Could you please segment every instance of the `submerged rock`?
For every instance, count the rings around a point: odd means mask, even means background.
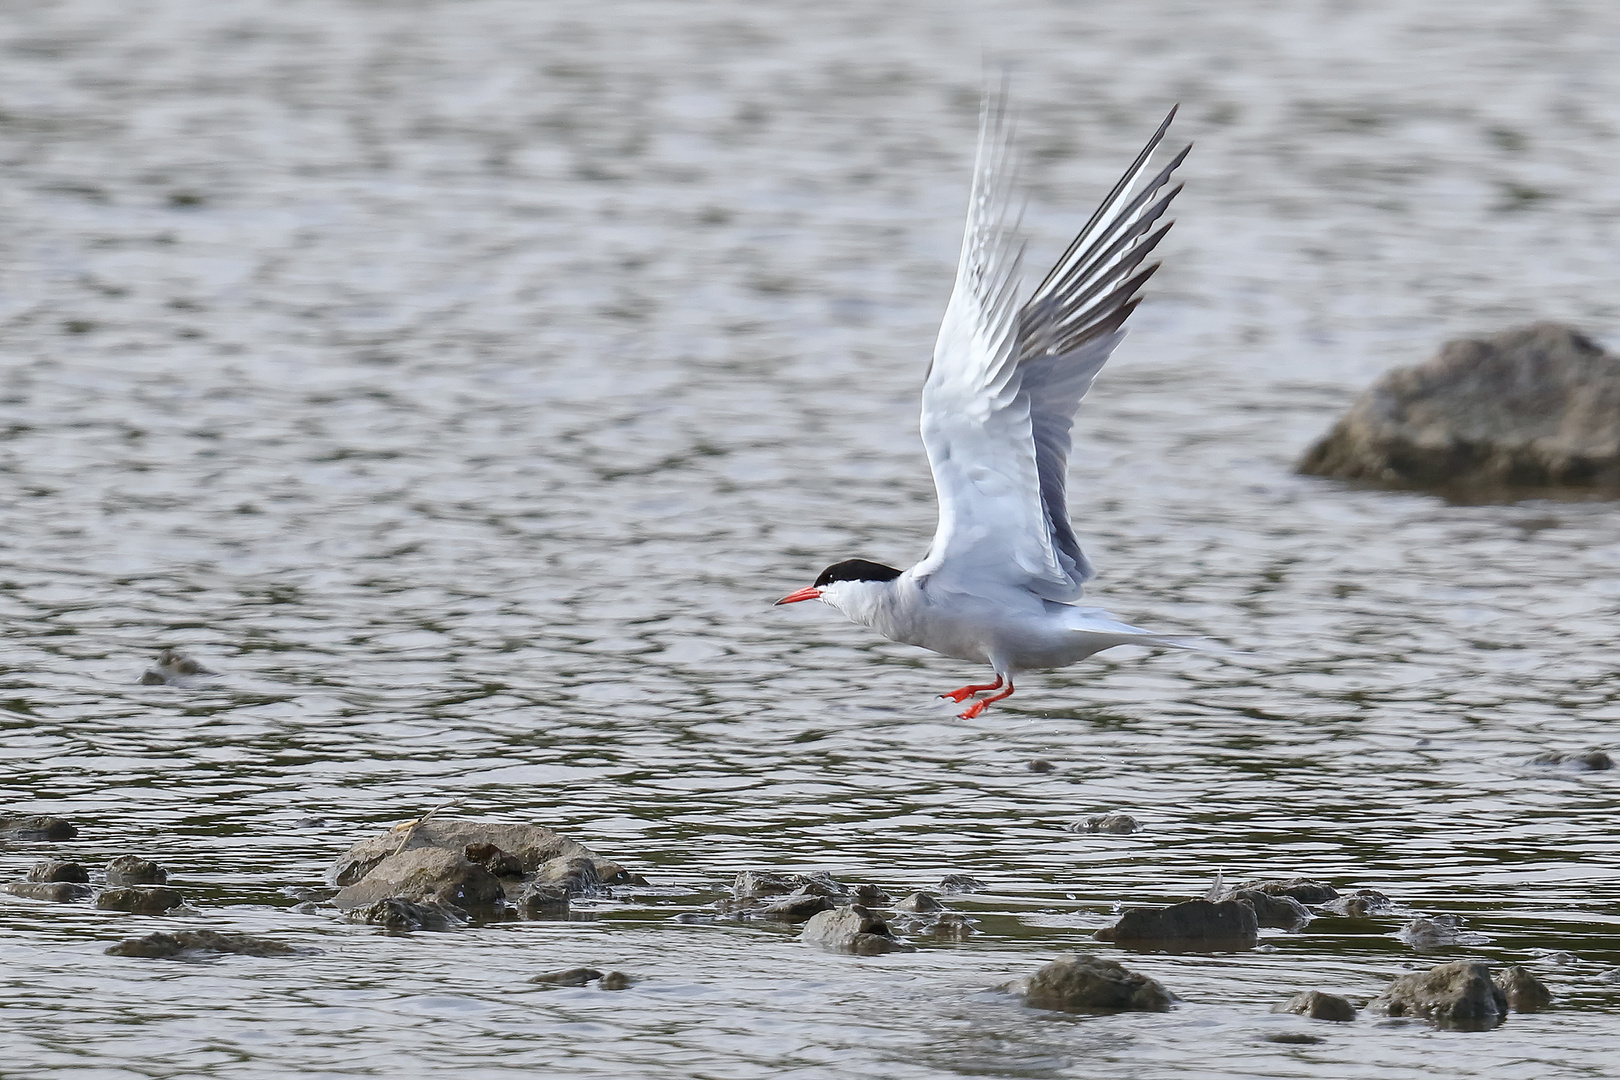
[[[1620,362],[1576,329],[1545,321],[1487,336],[1448,341],[1434,358],[1418,366],[1391,370],[1358,399],[1329,433],[1308,451],[1298,466],[1300,473],[1398,486],[1464,486],[1477,488],[1570,485],[1620,490]]]
[[[1289,1013],[1307,1016],[1316,1019],[1338,1022],[1352,1022],[1357,1014],[1356,1008],[1349,1000],[1343,997],[1318,991],[1299,992],[1271,1010],[1275,1013]]]
[[[609,891],[598,874],[595,861],[588,857],[563,855],[548,861],[538,868],[530,884],[536,889],[562,895],[566,898],[606,895]]]
[[[1411,920],[1402,927],[1398,933],[1399,939],[1417,949],[1434,949],[1460,944],[1481,944],[1488,940],[1486,935],[1464,931],[1462,919],[1451,914],[1431,917],[1422,917]]]
[[[570,909],[568,896],[563,892],[526,883],[517,890],[506,890],[506,906],[521,918],[528,919],[554,918],[567,915]]]
[[[1614,768],[1613,759],[1606,751],[1594,749],[1580,752],[1546,752],[1532,759],[1532,764],[1567,768],[1578,771],[1605,771]]]
[[[1142,831],[1143,826],[1131,815],[1120,812],[1111,812],[1104,815],[1091,816],[1079,822],[1073,823],[1066,827],[1068,831],[1079,833],[1125,835]]]
[[[913,947],[895,940],[889,927],[883,920],[863,907],[851,905],[817,913],[804,924],[802,940],[827,950],[854,953],[860,955],[875,955],[897,951],[914,951]]]
[[[296,947],[268,939],[247,934],[218,932],[210,930],[184,930],[173,932],[160,932],[123,941],[106,949],[105,954],[131,957],[172,959],[200,953],[245,955],[259,957],[284,956],[319,953],[319,950]]]
[[[25,841],[50,841],[71,839],[78,834],[78,828],[64,818],[47,815],[0,815],[0,840]]]
[[[218,674],[191,657],[171,648],[164,648],[159,654],[156,662],[143,673],[140,680],[140,685],[158,685],[191,686],[198,680]]]
[[[759,898],[790,894],[798,891],[807,883],[807,879],[798,874],[783,874],[759,870],[745,870],[738,873],[732,887],[733,894],[736,899]]]
[[[365,907],[387,899],[397,899],[457,907],[476,914],[489,914],[500,907],[505,895],[501,881],[482,866],[467,860],[460,852],[433,847],[404,850],[375,864],[360,882],[343,887],[331,900],[341,910]]]
[[[1240,950],[1254,947],[1258,939],[1258,921],[1253,906],[1236,900],[1214,901],[1197,899],[1161,908],[1129,908],[1124,911],[1115,926],[1096,931],[1097,939],[1135,948],[1203,949],[1214,951]]]
[[[576,967],[568,969],[549,972],[536,975],[528,979],[528,983],[560,986],[582,986],[591,981],[603,978],[603,972],[587,967]]]
[[[111,887],[143,885],[162,885],[167,883],[167,871],[154,861],[131,855],[117,857],[110,861],[106,868],[106,884]]]
[[[94,892],[88,885],[73,881],[28,881],[17,883],[11,883],[0,886],[3,891],[23,898],[62,903],[88,899]]]
[[[607,991],[618,991],[627,989],[634,984],[637,980],[621,971],[611,971],[599,977],[598,984],[599,989]]]
[[[30,870],[27,876],[28,882],[65,882],[86,883],[90,880],[88,870],[83,866],[75,862],[49,860],[36,863]]]
[[[599,880],[606,885],[646,885],[646,880],[617,864],[594,854],[588,848],[549,829],[531,825],[489,823],[449,817],[431,816],[387,831],[357,843],[334,864],[329,873],[333,883],[344,887],[360,881],[388,857],[424,848],[445,850],[465,859],[468,846],[489,845],[518,859],[523,874],[535,874],[542,865],[563,856],[591,859]]]
[[[1370,889],[1359,889],[1351,893],[1340,896],[1329,902],[1320,906],[1323,910],[1333,914],[1359,919],[1388,914],[1394,910],[1395,905],[1392,899],[1379,891]]]
[[[936,889],[943,893],[983,893],[988,891],[988,886],[978,879],[964,874],[950,874],[942,878]]]
[[[1517,964],[1493,972],[1493,983],[1505,994],[1509,1009],[1522,1013],[1536,1012],[1552,1004],[1552,996],[1548,988],[1527,969]]]
[[[398,897],[388,897],[367,905],[347,910],[344,914],[346,921],[376,925],[393,932],[444,931],[458,928],[470,922],[467,912],[451,905],[432,902],[418,902]]]
[[[1044,759],[1034,759],[1026,762],[1026,768],[1031,772],[1041,774],[1050,773],[1056,771],[1056,766],[1051,762]]]
[[[176,889],[160,886],[134,886],[106,889],[96,897],[95,906],[100,909],[120,911],[137,914],[161,914],[184,905],[184,898]]]
[[[747,917],[756,920],[781,922],[791,924],[804,923],[819,913],[833,909],[837,906],[832,898],[815,894],[796,894],[778,898],[747,911]]]
[[[1160,983],[1150,977],[1131,971],[1114,961],[1088,955],[1066,954],[1042,967],[1026,979],[1008,988],[1021,995],[1026,1005],[1041,1009],[1089,1013],[1110,1013],[1126,1011],[1168,1011],[1175,999]]]
[[[1289,897],[1305,905],[1324,905],[1338,897],[1339,893],[1333,886],[1319,880],[1300,877],[1285,879],[1261,879],[1242,882],[1221,891],[1219,898],[1223,899],[1238,892],[1255,891],[1269,895]]]
[[[1391,1016],[1409,1016],[1432,1020],[1440,1026],[1460,1030],[1483,1030],[1497,1025],[1505,1018],[1508,1008],[1507,994],[1492,981],[1490,965],[1480,962],[1458,961],[1438,966],[1428,971],[1399,977],[1368,1006]]]

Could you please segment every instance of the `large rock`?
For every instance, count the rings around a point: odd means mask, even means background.
[[[151,860],[131,855],[124,855],[110,860],[106,869],[106,884],[111,887],[146,885],[163,885],[167,883],[167,871],[159,864]]]
[[[372,866],[362,879],[339,890],[331,902],[343,911],[365,907],[390,899],[449,906],[484,915],[500,909],[504,896],[503,883],[483,866],[469,860],[457,852],[434,847],[418,847],[387,856]]]
[[[1508,1012],[1507,994],[1493,982],[1490,965],[1482,962],[1458,961],[1434,967],[1428,971],[1398,977],[1369,1007],[1392,1016],[1410,1016],[1433,1020],[1440,1026],[1461,1030],[1483,1030],[1499,1024]]]
[[[1161,908],[1131,908],[1124,911],[1115,926],[1096,931],[1095,938],[1131,947],[1144,948],[1232,950],[1253,948],[1258,939],[1258,921],[1254,908],[1238,900],[1213,901],[1197,899]]]
[[[855,953],[861,955],[875,955],[898,951],[914,951],[914,947],[896,941],[886,923],[864,907],[851,905],[814,914],[804,925],[802,940],[827,950]]]
[[[75,862],[50,860],[37,863],[30,870],[27,876],[28,882],[62,882],[85,883],[89,882],[89,873],[85,867]]]
[[[329,873],[333,883],[344,887],[364,879],[376,866],[391,856],[425,848],[442,849],[468,859],[468,847],[473,847],[471,859],[489,861],[488,845],[514,857],[523,874],[534,874],[544,864],[560,857],[582,857],[592,861],[598,879],[606,885],[647,883],[610,860],[600,858],[584,846],[546,827],[517,824],[487,823],[463,819],[433,816],[407,826],[398,827],[357,843],[334,864]],[[508,872],[506,867],[498,864],[497,872]]]
[[[1314,990],[1297,993],[1271,1010],[1276,1013],[1291,1013],[1318,1019],[1339,1022],[1353,1021],[1356,1016],[1356,1008],[1347,998]]]
[[[123,941],[106,949],[105,954],[119,956],[173,959],[192,954],[231,954],[264,957],[319,953],[319,950],[297,947],[253,935],[205,930],[182,930],[171,933],[161,932]]]
[[[1027,1005],[1038,1008],[1071,1012],[1104,1013],[1127,1011],[1167,1011],[1175,999],[1161,984],[1149,977],[1129,970],[1116,962],[1088,955],[1066,954],[1047,964],[1011,989],[1021,993]]]
[[[1420,365],[1388,371],[1302,459],[1299,472],[1396,486],[1505,487],[1570,485],[1620,490],[1620,362],[1580,332],[1556,323],[1538,323],[1483,337],[1448,341],[1434,358]]]

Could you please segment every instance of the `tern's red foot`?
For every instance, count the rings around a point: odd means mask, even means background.
[[[942,698],[949,698],[955,703],[959,704],[975,694],[980,692],[999,689],[1003,682],[1002,677],[998,676],[992,684],[979,684],[969,685],[956,690],[938,695]]]
[[[1002,700],[1012,695],[1014,691],[1014,685],[1009,681],[1002,692],[974,702],[962,713],[958,715],[960,719],[974,719],[979,715],[991,704]],[[998,678],[998,686],[1001,679]]]

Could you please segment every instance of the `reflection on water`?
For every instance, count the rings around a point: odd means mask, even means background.
[[[0,456],[5,808],[78,821],[78,839],[0,850],[0,875],[15,881],[38,858],[144,854],[165,863],[195,912],[157,919],[5,899],[0,906],[8,1075],[483,1075],[503,1071],[613,1077],[1181,1076],[1602,1073],[1620,1006],[1616,774],[1534,765],[1537,754],[1612,744],[1620,523],[1613,503],[1464,506],[1295,478],[1291,461],[1378,370],[1425,357],[1444,337],[1546,316],[1612,334],[1620,266],[1614,9],[1605,4],[1419,4],[1023,5],[989,14],[916,5],[187,4],[142,8],[87,0],[14,10],[1,26]],[[930,699],[970,672],[817,612],[768,605],[836,557],[913,560],[932,531],[932,490],[915,430],[916,393],[956,259],[985,41],[1017,56],[1039,263],[1067,235],[1172,99],[1196,145],[1165,271],[1081,416],[1071,491],[1102,605],[1144,625],[1214,635],[1246,655],[1114,655],[1030,681],[1008,707],[967,723]],[[552,824],[650,876],[661,888],[604,901],[585,918],[397,938],[291,909],[353,839],[454,798],[464,814]],[[1117,905],[1202,895],[1217,875],[1307,874],[1390,893],[1405,915],[1322,922],[1245,955],[1123,956],[1185,999],[1173,1014],[1079,1019],[1032,1014],[987,989],[1089,939]],[[836,871],[903,891],[969,872],[991,889],[953,902],[982,921],[973,940],[872,959],[823,955],[764,925],[674,925],[747,866]],[[1463,956],[1530,963],[1559,996],[1556,1009],[1466,1037],[1368,1021],[1337,1029],[1267,1012],[1299,988],[1370,996],[1396,973]],[[112,940],[176,924],[269,932],[321,956],[174,964],[102,956]],[[1415,912],[1461,914],[1486,942],[1418,955],[1394,935]],[[528,975],[585,962],[643,978],[624,993],[530,986]],[[191,688],[138,685],[160,648],[174,645],[222,674]],[[1064,824],[1118,808],[1146,825],[1132,836],[1071,834]],[[1276,1045],[1266,1035],[1310,1029],[1323,1043]]]

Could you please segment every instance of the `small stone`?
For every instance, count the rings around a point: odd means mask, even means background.
[[[532,881],[534,887],[544,890],[558,892],[567,897],[587,897],[603,895],[608,891],[597,873],[594,860],[580,856],[560,856],[540,865]]]
[[[1056,767],[1052,762],[1042,759],[1034,759],[1026,763],[1026,768],[1033,773],[1044,774],[1054,772]]]
[[[1343,997],[1318,991],[1299,992],[1283,1003],[1272,1008],[1273,1013],[1292,1013],[1326,1021],[1343,1022],[1353,1021],[1356,1016],[1356,1009],[1350,1001]]]
[[[918,891],[912,894],[893,905],[894,910],[901,912],[914,913],[936,912],[944,910],[944,906],[930,894]]]
[[[1532,763],[1537,765],[1561,767],[1581,771],[1602,771],[1614,769],[1613,758],[1603,750],[1589,750],[1581,752],[1546,752],[1532,759]]]
[[[1402,927],[1398,933],[1399,939],[1417,949],[1435,949],[1460,944],[1480,944],[1487,940],[1484,935],[1463,932],[1464,921],[1457,916],[1449,915],[1429,917],[1422,917],[1411,920]]]
[[[31,882],[65,882],[88,883],[89,877],[87,869],[79,863],[53,860],[40,862],[31,867],[26,879]]]
[[[863,907],[852,905],[821,912],[813,916],[804,925],[802,941],[832,951],[850,952],[860,955],[875,955],[897,951],[914,951],[913,947],[897,942],[885,922]]]
[[[1391,1016],[1410,1016],[1433,1020],[1440,1026],[1460,1030],[1485,1030],[1502,1022],[1508,1010],[1507,994],[1492,981],[1490,965],[1480,962],[1459,961],[1438,966],[1428,971],[1398,977],[1369,1007]]]
[[[0,815],[0,840],[25,841],[51,841],[71,839],[78,834],[78,828],[64,818],[46,815]]]
[[[805,922],[820,912],[831,910],[836,906],[832,898],[814,894],[790,894],[755,908],[749,912],[748,917],[753,919],[797,924]]]
[[[320,950],[296,947],[268,939],[246,934],[217,932],[210,930],[183,930],[171,933],[161,932],[125,940],[106,949],[105,954],[119,956],[170,959],[198,953],[230,954],[263,957],[314,954]]]
[[[466,912],[453,906],[434,902],[419,902],[399,897],[389,897],[364,906],[350,909],[343,914],[346,921],[376,925],[392,932],[403,933],[418,931],[447,931],[467,925],[469,918]]]
[[[1161,908],[1129,908],[1124,911],[1115,926],[1096,931],[1095,938],[1133,947],[1159,947],[1221,951],[1253,948],[1258,941],[1258,922],[1255,911],[1249,904],[1233,900],[1217,902],[1197,899]]]
[[[568,969],[549,972],[536,975],[527,980],[529,983],[559,986],[582,986],[591,981],[603,978],[603,972],[587,967],[576,967]]]
[[[611,971],[599,977],[598,986],[601,990],[612,991],[621,991],[629,988],[637,981],[622,971]]]
[[[1526,1013],[1538,1012],[1552,1003],[1552,995],[1545,985],[1523,966],[1512,965],[1493,973],[1493,982],[1506,996],[1508,1007],[1515,1012]]]
[[[1228,894],[1226,898],[1249,904],[1255,910],[1258,926],[1293,931],[1301,929],[1310,923],[1312,916],[1310,911],[1298,901],[1287,895],[1273,895],[1254,890],[1241,890]]]
[[[1071,953],[1064,955],[1042,967],[1015,989],[1021,990],[1026,1005],[1037,1008],[1070,1012],[1105,1013],[1128,1011],[1168,1011],[1175,998],[1157,981],[1129,970],[1116,962],[1098,957]]]
[[[962,874],[950,874],[942,878],[937,888],[941,893],[983,893],[988,891],[988,886],[976,878]]]
[[[508,895],[506,903],[520,918],[531,919],[566,916],[570,909],[568,896],[561,890],[526,884],[513,895]]]
[[[144,671],[140,680],[141,685],[171,685],[185,687],[194,685],[198,679],[218,674],[207,668],[193,658],[171,648],[165,648],[160,652],[155,664]]]
[[[103,890],[96,898],[95,906],[99,909],[120,911],[137,914],[161,914],[183,905],[185,899],[176,889],[159,886],[136,886]]]
[[[1068,831],[1080,833],[1126,835],[1142,831],[1143,827],[1135,818],[1128,814],[1117,812],[1112,812],[1104,815],[1093,816],[1067,826]]]
[[[109,862],[106,869],[106,879],[108,886],[115,887],[143,885],[162,885],[167,883],[167,871],[154,861],[131,855],[118,856]]]
[[[798,875],[785,875],[767,871],[745,870],[738,874],[732,887],[734,897],[739,899],[768,897],[793,893],[799,890],[805,879]]]
[[[965,940],[975,933],[968,916],[957,912],[944,912],[935,920],[924,928],[921,932],[933,937],[949,940]]]
[[[23,898],[61,903],[72,902],[87,899],[92,895],[93,891],[88,885],[70,881],[30,881],[18,883],[11,883],[0,887],[6,892]]]
[[[870,907],[884,906],[891,902],[892,897],[882,889],[872,884],[864,884],[856,886],[851,892],[854,902],[860,905]]]
[[[1394,900],[1377,890],[1359,889],[1349,894],[1340,896],[1321,906],[1323,910],[1350,918],[1363,919],[1392,913],[1394,906]]]
[[[522,862],[516,856],[504,851],[492,844],[484,843],[468,844],[464,849],[464,857],[469,861],[482,866],[496,877],[507,879],[521,879],[524,874]]]

